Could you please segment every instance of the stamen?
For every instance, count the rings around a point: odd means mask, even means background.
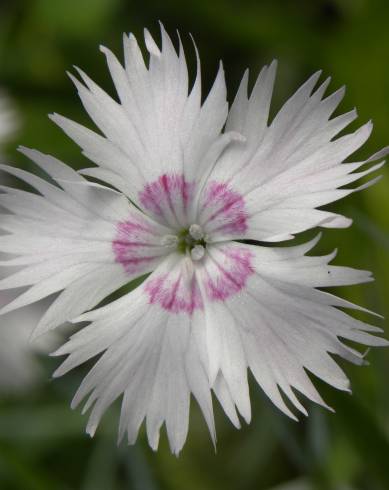
[[[199,241],[197,240],[201,240],[204,238],[204,234],[203,230],[201,226],[197,224],[192,224],[189,229],[189,233],[194,240]]]
[[[177,247],[177,251],[182,254],[186,254],[194,261],[199,261],[204,257],[206,245],[206,236],[201,226],[197,224],[193,224],[188,228],[180,231],[177,236],[178,240]]]
[[[195,245],[191,250],[190,252],[192,260],[197,261],[201,260],[204,256],[205,254],[205,250],[204,246],[200,245]]]

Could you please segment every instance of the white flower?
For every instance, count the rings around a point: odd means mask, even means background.
[[[34,386],[42,377],[42,369],[37,357],[38,352],[47,354],[54,347],[53,342],[46,337],[33,345],[28,341],[43,312],[43,305],[32,305],[22,310],[13,312],[3,316],[0,320],[0,393],[5,394],[22,392]],[[10,100],[4,94],[0,94],[0,149],[18,128],[18,118]],[[16,295],[9,292],[0,291],[0,308],[11,301]],[[6,257],[0,254],[0,260],[4,262]],[[1,272],[0,277],[4,278],[5,274]],[[0,184],[5,184],[0,178]]]
[[[15,311],[3,316],[0,320],[0,395],[12,393],[21,393],[33,387],[39,382],[43,380],[43,372],[42,367],[37,356],[39,354],[46,354],[51,351],[58,342],[54,342],[53,335],[42,337],[36,343],[32,344],[29,341],[31,334],[43,312],[43,305],[31,305],[21,310]],[[0,308],[12,299],[14,295],[7,292],[0,291]]]
[[[12,105],[8,97],[0,91],[0,148],[4,147],[3,146],[13,134],[19,125],[18,118]]]
[[[385,149],[362,163],[341,163],[365,142],[372,128],[369,123],[353,134],[333,139],[355,116],[355,112],[329,119],[342,96],[342,90],[322,100],[327,81],[312,94],[318,75],[311,77],[284,106],[269,126],[267,121],[276,64],[263,69],[249,99],[246,94],[247,74],[229,113],[222,67],[205,102],[201,104],[200,69],[190,92],[183,49],[177,54],[163,28],[161,51],[146,31],[146,43],[151,63],[146,67],[134,36],[124,37],[126,69],[103,47],[121,103],[117,103],[81,72],[85,85],[74,79],[84,105],[104,137],[60,116],[52,117],[82,148],[84,153],[99,166],[81,172],[113,186],[116,190],[91,182],[54,158],[32,150],[22,149],[51,179],[52,184],[20,169],[1,167],[36,188],[40,195],[8,188],[0,198],[0,205],[12,212],[2,217],[2,227],[8,234],[0,238],[0,250],[17,256],[7,264],[24,268],[0,282],[0,289],[31,286],[1,311],[8,312],[62,290],[37,326],[36,335],[49,331],[66,320],[91,322],[55,353],[69,356],[56,373],[56,377],[96,356],[101,356],[84,380],[73,401],[73,407],[89,395],[85,410],[92,408],[87,431],[93,435],[103,413],[114,400],[123,396],[119,436],[133,443],[145,418],[149,444],[156,450],[161,426],[165,423],[172,452],[178,454],[187,437],[191,393],[199,404],[215,442],[212,391],[235,426],[240,427],[237,412],[249,423],[251,416],[247,368],[274,404],[291,417],[296,418],[283,399],[282,392],[299,411],[306,413],[294,390],[325,406],[306,372],[310,372],[338,389],[349,390],[348,379],[329,354],[335,354],[361,365],[364,356],[344,343],[344,339],[371,346],[388,345],[384,339],[372,335],[382,330],[347,316],[340,308],[363,309],[315,288],[367,282],[372,279],[369,272],[329,265],[335,254],[322,257],[306,256],[318,239],[300,246],[269,248],[246,241],[280,241],[315,226],[340,227],[350,224],[346,218],[317,208],[354,191],[340,188],[379,167],[381,163],[359,173],[351,172],[387,153]],[[86,313],[120,287],[145,274],[151,274],[138,288],[105,306]]]

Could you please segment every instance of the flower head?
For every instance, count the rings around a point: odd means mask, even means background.
[[[349,390],[348,379],[329,354],[335,354],[361,365],[364,357],[339,338],[370,345],[387,345],[384,339],[374,336],[380,329],[352,318],[339,308],[359,309],[353,304],[315,288],[370,282],[371,273],[329,265],[335,254],[322,257],[306,256],[318,240],[292,247],[265,247],[257,242],[275,242],[292,238],[294,234],[315,227],[344,227],[350,220],[319,208],[358,189],[339,189],[378,168],[381,163],[356,174],[355,170],[387,153],[383,150],[364,162],[342,163],[367,140],[372,127],[369,123],[350,135],[333,138],[355,118],[355,112],[329,119],[342,97],[343,90],[323,99],[328,80],[314,91],[319,75],[312,76],[292,97],[269,125],[268,115],[275,74],[275,62],[262,70],[251,94],[247,95],[247,73],[229,112],[222,66],[208,95],[202,104],[199,60],[196,79],[191,89],[182,45],[178,54],[163,28],[161,50],[146,31],[145,40],[150,59],[146,66],[134,36],[124,36],[125,69],[108,49],[103,49],[120,101],[115,101],[79,70],[83,83],[72,77],[83,104],[102,134],[96,133],[59,115],[51,116],[97,166],[77,173],[53,157],[21,148],[51,179],[52,183],[16,168],[1,168],[35,187],[39,195],[7,188],[0,198],[0,204],[12,213],[3,217],[1,226],[8,234],[0,238],[0,250],[17,255],[7,264],[24,268],[0,282],[0,289],[31,286],[1,311],[7,312],[62,290],[37,326],[36,335],[52,329],[66,320],[91,322],[55,353],[68,356],[56,373],[56,377],[96,356],[101,356],[80,387],[73,401],[74,407],[87,397],[85,410],[92,409],[87,430],[93,435],[103,413],[116,398],[123,396],[119,434],[133,444],[145,419],[149,444],[157,449],[161,425],[165,424],[172,452],[179,453],[187,437],[191,394],[199,403],[212,437],[216,439],[212,405],[212,391],[235,426],[240,424],[237,412],[249,423],[251,414],[247,375],[248,367],[263,390],[283,412],[295,419],[291,406],[306,413],[294,390],[325,406],[306,370],[340,390]],[[92,311],[103,299],[132,280],[147,275],[143,283],[133,291],[104,306]],[[89,182],[84,175],[103,181],[111,187]],[[292,403],[289,407],[282,394]]]

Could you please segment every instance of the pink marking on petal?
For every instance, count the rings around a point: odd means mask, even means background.
[[[148,270],[151,263],[161,255],[155,253],[154,246],[152,240],[155,236],[155,232],[152,227],[145,222],[141,222],[137,217],[131,216],[127,221],[117,223],[117,233],[112,245],[115,256],[116,262],[120,263],[127,272],[131,275],[139,273],[141,274]]]
[[[254,269],[252,265],[252,253],[248,250],[244,248],[235,248],[226,246],[222,251],[225,257],[223,264],[215,263],[216,270],[217,272],[214,277],[209,276],[205,285],[208,298],[213,301],[224,301],[231,296],[237,294],[245,287],[248,277],[254,273]]]
[[[153,228],[146,223],[141,222],[133,217],[131,217],[128,221],[120,222],[118,228],[118,232],[124,239],[128,240],[128,237],[139,235],[145,233],[153,234]]]
[[[206,217],[206,221],[202,223],[199,215],[199,223],[206,226],[212,231],[218,231],[238,236],[244,234],[248,228],[247,222],[248,216],[246,211],[244,198],[227,184],[213,181],[207,185],[201,197],[199,209],[201,215]],[[186,226],[191,223],[181,222],[182,217],[186,217],[189,204],[194,199],[196,183],[185,181],[184,175],[174,174],[163,174],[154,181],[145,185],[139,196],[143,208],[158,218],[163,218],[168,222],[172,215],[180,225]]]
[[[174,174],[163,174],[156,180],[150,183],[146,184],[145,188],[140,193],[140,201],[144,209],[162,218],[168,210],[174,215],[178,215],[180,210],[186,211],[190,200],[193,196],[194,184],[186,181],[182,175]]]
[[[227,233],[231,233],[235,235],[244,234],[247,230],[247,220],[248,216],[245,207],[245,202],[243,198],[240,194],[233,190],[225,183],[211,182],[206,188],[202,200],[202,212],[206,211],[209,216],[204,224],[212,229],[212,231],[221,231]]]
[[[162,308],[171,313],[186,313],[191,316],[196,309],[203,309],[203,302],[197,282],[194,275],[190,280],[184,280],[181,274],[180,274],[172,280],[168,274],[157,277],[146,282],[145,289],[149,295],[150,304],[159,304]]]
[[[227,246],[220,250],[224,256],[222,265],[214,262],[208,257],[209,262],[204,264],[207,274],[204,285],[205,297],[207,301],[214,302],[226,301],[230,297],[240,292],[246,285],[247,279],[255,272],[252,263],[252,253],[244,248],[231,247]],[[149,296],[149,304],[157,304],[168,312],[176,314],[181,313],[192,315],[195,310],[203,310],[204,305],[195,273],[191,279],[185,279],[181,271],[161,275],[147,281],[144,287]]]

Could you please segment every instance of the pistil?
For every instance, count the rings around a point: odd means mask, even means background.
[[[170,247],[175,246],[178,252],[182,254],[189,255],[193,261],[198,261],[204,258],[206,246],[206,236],[201,226],[197,224],[192,224],[189,228],[181,230],[177,235],[166,235],[163,239],[163,244]]]

